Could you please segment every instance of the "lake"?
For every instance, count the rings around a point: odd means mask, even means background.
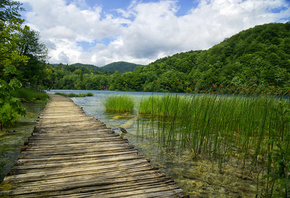
[[[67,93],[86,93],[91,92],[95,95],[91,97],[75,97],[71,98],[78,106],[82,107],[86,114],[100,120],[113,130],[128,139],[131,144],[137,149],[140,154],[150,159],[152,164],[158,166],[162,172],[173,178],[178,185],[192,197],[256,197],[256,181],[253,175],[246,177],[242,172],[241,165],[239,160],[229,160],[223,164],[223,172],[219,171],[218,161],[202,156],[193,159],[191,150],[186,148],[167,147],[162,144],[156,139],[143,135],[143,133],[156,130],[156,126],[151,118],[141,117],[137,113],[138,105],[142,99],[147,98],[153,95],[163,95],[166,93],[132,92],[110,91],[95,91],[73,90],[51,90],[47,93],[54,93],[58,92]],[[122,94],[133,96],[136,102],[136,110],[132,113],[107,113],[102,102],[111,95],[124,95]],[[126,134],[121,134],[120,127],[124,128],[129,132]],[[187,94],[181,94],[179,95],[187,96]]]

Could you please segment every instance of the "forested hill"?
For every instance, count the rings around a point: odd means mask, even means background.
[[[101,68],[94,65],[88,64],[77,63],[70,65],[73,66],[80,68],[83,67],[90,69],[99,71],[103,71]]]
[[[136,64],[125,62],[115,62],[110,64],[109,64],[102,67],[98,67],[93,65],[87,64],[77,63],[69,65],[59,64],[52,64],[51,67],[52,73],[50,76],[50,89],[87,89],[94,90],[105,89],[109,89],[110,85],[112,84],[114,79],[122,73],[132,71],[134,71],[138,65]]]
[[[121,61],[117,62],[114,62],[106,65],[102,67],[100,67],[103,71],[112,72],[113,72],[117,71],[121,73],[133,71],[139,66],[143,66],[144,65],[140,65],[132,63]]]
[[[85,69],[69,70],[67,67],[56,69],[51,76],[51,88],[62,89],[104,89],[130,91],[183,92],[208,92],[231,93],[260,93],[281,90],[286,93],[290,86],[290,22],[286,23],[274,23],[262,25],[243,31],[229,38],[207,50],[199,51],[193,51],[177,54],[157,60],[144,67],[142,66],[138,67],[133,71],[122,73],[123,71],[112,73],[87,68]],[[110,64],[104,67],[110,71],[112,66],[121,67],[118,65],[125,62]]]
[[[274,23],[262,25],[243,31],[231,37],[224,40],[224,41],[208,50],[202,51],[192,51],[175,55],[157,60],[145,67],[139,67],[136,71],[129,73],[125,73],[117,77],[111,88],[121,90],[156,91],[185,92],[211,92],[218,91],[224,93],[255,91],[259,93],[273,89],[289,89],[290,51],[290,22],[285,24],[281,23]]]
[[[77,63],[69,65],[57,64],[51,64],[56,68],[61,68],[58,66],[65,67],[66,67],[67,70],[73,71],[82,67],[88,69],[98,71],[108,72],[113,73],[117,71],[117,72],[121,73],[134,71],[138,66],[144,66],[132,63],[121,61],[117,62],[114,62],[101,67],[95,66],[96,65]]]

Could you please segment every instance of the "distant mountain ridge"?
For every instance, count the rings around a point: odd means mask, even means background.
[[[99,67],[81,64],[69,65],[59,65],[54,67],[51,77],[53,88],[60,89],[91,89],[96,90],[100,89],[126,91],[166,92],[211,93],[244,94],[266,94],[281,95],[290,94],[290,22],[285,23],[273,23],[261,25],[242,31],[207,50],[203,50],[183,52],[159,59],[149,64],[145,67],[137,67],[138,65],[125,62],[118,62]],[[93,70],[86,67],[95,68]]]
[[[279,94],[287,92],[290,88],[290,22],[285,23],[273,23],[261,25],[242,31],[207,50],[192,51],[179,53],[171,56],[159,59],[131,73],[125,73],[118,76],[110,87],[113,90],[129,91],[168,92],[209,92],[251,94],[255,93],[262,94],[269,94],[271,90],[280,90]]]
[[[96,66],[91,64],[85,64],[79,63],[71,64],[70,66],[82,67],[86,67],[86,68],[95,70],[100,71],[112,72],[112,73],[117,71],[120,73],[130,72],[135,71],[135,69],[139,66],[145,66],[139,64],[131,63],[123,61],[117,61],[119,62],[114,62],[101,67]],[[52,64],[53,66],[57,66],[59,64]]]
[[[132,63],[121,61],[117,62],[114,62],[106,65],[102,67],[99,67],[105,71],[109,72],[113,72],[117,71],[121,73],[129,72],[131,71],[135,71],[135,69],[139,66],[143,66],[145,65],[140,65],[133,63]]]

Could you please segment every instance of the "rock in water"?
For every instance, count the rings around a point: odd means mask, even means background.
[[[121,133],[128,133],[125,128],[123,128],[121,126],[120,130],[123,132]]]

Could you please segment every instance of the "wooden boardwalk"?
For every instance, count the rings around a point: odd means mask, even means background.
[[[0,186],[0,197],[21,197],[25,198],[36,197],[97,197],[102,198],[125,197],[188,197],[174,182],[172,179],[167,177],[154,167],[143,157],[138,155],[137,151],[124,139],[95,118],[86,116],[83,110],[67,98],[55,95],[50,95],[51,101],[45,108],[40,116],[38,123],[23,152],[22,151],[16,164]]]

